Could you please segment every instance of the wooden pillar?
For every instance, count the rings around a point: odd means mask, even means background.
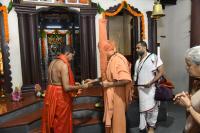
[[[84,79],[89,78],[89,60],[88,56],[89,58],[88,47],[89,49],[88,43],[88,39],[87,24],[87,16],[85,15],[81,15],[80,18],[80,44],[81,54],[80,52],[81,60],[81,77],[82,81]]]
[[[40,64],[39,62],[38,43],[37,21],[37,19],[36,6],[24,5],[16,4],[15,7],[18,17],[19,33],[20,47],[21,61],[22,71],[23,87],[26,86],[33,85],[37,83],[41,84],[41,73],[39,68]]]
[[[39,51],[38,44],[38,37],[37,24],[38,26],[37,21],[37,14],[35,13],[33,14],[29,14],[28,16],[29,26],[28,24],[29,28],[29,35],[32,39],[29,40],[30,48],[29,46],[30,50],[31,62],[30,61],[31,66],[32,70],[31,68],[32,82],[35,83],[40,83],[41,85],[41,74],[39,66],[40,66],[39,59],[39,54],[38,49]]]
[[[200,1],[198,0],[191,0],[192,3],[191,4],[192,8],[191,6],[191,32],[190,36],[191,34],[190,43],[190,47],[192,47],[196,45],[200,45],[200,37],[199,39],[200,31],[200,14],[199,16],[200,10]],[[193,85],[194,79],[190,77],[189,80],[189,89],[190,87],[189,91],[191,92],[191,89]]]
[[[148,48],[150,52],[157,54],[157,20],[155,20],[151,18],[152,12],[153,11],[147,11],[146,14],[147,14],[148,22]]]
[[[89,56],[90,64],[89,63],[90,67],[90,78],[96,78],[97,76],[97,64],[96,57],[97,59],[96,54],[96,36],[95,32],[96,34],[95,27],[95,16],[93,15],[92,14],[89,18],[89,32],[90,30],[89,34],[89,38],[90,36],[89,41],[89,53],[93,56]]]
[[[96,78],[97,76],[97,69],[96,44],[96,40],[95,23],[95,16],[97,12],[97,8],[93,7],[95,8],[81,8],[80,13],[80,38],[81,54],[81,79],[92,78]]]
[[[198,44],[199,46],[200,44],[200,36],[199,38],[200,34],[200,14],[199,16],[200,10],[200,1],[198,0],[190,0],[192,1],[191,16],[191,40],[190,47],[194,47],[193,46]]]
[[[28,61],[29,56],[27,56],[29,52],[28,49],[28,38],[26,36],[28,27],[26,19],[26,14],[20,13],[16,14],[18,15],[18,19],[19,31],[20,49],[21,61],[22,72],[22,76],[23,84],[30,84],[31,82],[31,75],[30,68],[26,67],[29,66],[29,59]]]
[[[152,41],[153,47],[153,51],[152,52],[156,54],[157,54],[157,20],[152,20],[153,22],[153,30],[152,28],[153,32],[152,34],[153,36],[153,43]]]
[[[133,67],[132,68],[132,72],[134,72],[134,68],[136,60],[137,60],[138,56],[136,52],[136,45],[138,42],[139,41],[138,36],[139,33],[138,28],[138,17],[134,16],[133,15],[133,20],[131,21],[132,25],[131,34],[131,47],[132,51],[131,52],[133,60],[132,61]]]

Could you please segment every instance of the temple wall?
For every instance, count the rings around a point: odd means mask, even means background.
[[[186,68],[184,56],[185,56],[185,52],[190,46],[190,26],[191,6],[191,1],[189,0],[177,0],[177,5],[171,6],[166,6],[165,11],[166,16],[162,18],[158,21],[158,42],[160,42],[161,54],[161,58],[163,59],[167,77],[173,81],[175,85],[176,89],[174,90],[175,92],[176,93],[181,91],[188,90],[189,78],[185,68]],[[164,37],[159,37],[161,36],[166,36]]]

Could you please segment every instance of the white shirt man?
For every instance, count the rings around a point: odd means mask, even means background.
[[[144,85],[142,86],[138,86],[139,99],[140,117],[140,124],[139,126],[140,130],[144,130],[147,126],[148,124],[149,128],[149,132],[154,132],[154,128],[157,121],[158,111],[158,103],[154,98],[155,94],[155,90],[156,88],[154,83],[163,75],[163,63],[162,61],[157,55],[148,53],[146,47],[146,43],[142,42],[138,43],[136,47],[136,50],[140,58],[136,61],[135,68],[134,80],[136,81],[137,80],[136,84],[139,85]],[[157,72],[157,74],[154,73]]]

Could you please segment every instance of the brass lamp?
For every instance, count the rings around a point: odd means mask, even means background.
[[[158,1],[156,0],[154,3],[152,15],[151,17],[155,19],[158,19],[164,16],[166,15],[163,13],[162,5],[160,4],[160,0]]]

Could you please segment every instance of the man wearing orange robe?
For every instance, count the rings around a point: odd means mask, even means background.
[[[126,133],[126,119],[125,114],[127,107],[128,103],[132,100],[132,81],[130,69],[129,64],[126,58],[121,54],[116,52],[115,44],[114,41],[107,41],[108,44],[104,46],[104,49],[106,53],[106,55],[109,61],[107,67],[106,72],[106,76],[107,80],[102,83],[103,87],[105,87],[104,100],[104,108],[105,106],[104,113],[104,119],[106,129],[106,133]]]
[[[74,54],[74,51],[72,47],[67,45],[63,45],[61,52],[62,54],[57,57],[58,58],[54,60],[50,63],[48,71],[48,84],[47,91],[45,95],[43,112],[42,119],[42,133],[72,133],[72,96],[80,93],[80,89],[83,88],[87,88],[89,84],[79,85],[75,86],[75,83],[73,73],[71,69],[70,62],[73,58]]]

